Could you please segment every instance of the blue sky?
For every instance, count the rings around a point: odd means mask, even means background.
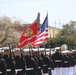
[[[42,23],[48,11],[48,15],[49,25],[52,26],[61,27],[62,23],[63,24],[69,23],[71,20],[75,21],[76,19],[76,0],[0,0],[0,16],[4,16],[5,15],[12,18],[17,17],[15,18],[20,19],[23,21],[21,22],[28,23],[32,23],[36,18],[38,12],[40,12],[41,23]],[[60,21],[60,26],[59,24]]]

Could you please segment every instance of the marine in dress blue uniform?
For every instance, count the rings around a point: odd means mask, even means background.
[[[16,75],[25,75],[26,73],[26,67],[25,69],[26,62],[24,58],[22,56],[21,58],[21,53],[19,48],[15,48],[15,63],[16,61],[15,67]]]
[[[10,51],[9,47],[3,47],[4,51],[3,53],[3,57],[5,60],[7,67],[6,72],[7,70],[7,75],[15,75],[15,63],[13,62],[15,62],[14,58],[11,57],[10,54],[11,51]]]
[[[71,62],[70,64],[70,59],[67,55],[67,53],[70,51],[66,50],[64,51],[62,51],[63,56],[64,54],[64,58],[63,71],[63,75],[69,75],[69,70],[70,66]]]
[[[4,60],[2,55],[2,51],[0,51],[0,75],[6,75],[7,74],[6,71],[6,64],[5,60]]]
[[[36,75],[37,73],[37,69],[36,62],[33,57],[28,56],[30,55],[25,55],[26,65],[26,75]]]
[[[61,54],[60,49],[57,49],[55,53],[55,54],[52,55],[52,59],[54,63],[55,69],[54,68],[55,72],[55,75],[62,75],[62,69],[64,62],[64,56]]]
[[[44,64],[43,65],[43,75],[48,75],[50,72],[50,67],[51,63],[50,62],[50,58],[48,56],[42,55],[41,56],[43,59]]]

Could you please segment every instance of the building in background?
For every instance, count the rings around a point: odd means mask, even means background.
[[[48,29],[48,36],[49,38],[53,38],[59,33],[61,29],[55,27],[49,26]]]

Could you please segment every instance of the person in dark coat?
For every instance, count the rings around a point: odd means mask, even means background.
[[[35,53],[33,55],[34,60],[35,58],[37,69],[37,75],[42,75],[43,63],[43,62],[39,54]]]
[[[64,57],[61,53],[60,50],[61,52],[60,48],[56,50],[55,54],[52,55],[52,59],[54,63],[55,68],[55,72],[56,74],[54,75],[62,75],[62,69],[64,62]]]
[[[73,54],[71,50],[68,54],[68,55],[70,59],[70,70],[69,68],[70,73],[68,74],[72,75],[76,75],[73,73],[75,72],[74,69],[75,63],[75,59]]]
[[[69,73],[70,63],[71,65],[69,56],[67,56],[68,50],[64,50],[66,51],[62,51],[63,56],[64,54],[64,58],[63,71],[63,75],[69,75]]]
[[[40,55],[38,58],[39,62],[39,66],[41,71],[41,75],[43,74],[43,65],[44,63],[42,58],[41,57]]]
[[[74,68],[75,72],[75,75],[76,75],[76,50],[73,51],[75,60],[74,59],[75,64],[74,62],[75,66],[75,70]]]
[[[19,48],[15,48],[15,63],[16,61],[15,67],[16,75],[25,75],[26,74],[26,70],[25,65],[26,67],[26,62],[24,58],[22,57],[21,56],[21,52]]]
[[[48,75],[51,71],[50,67],[51,69],[50,65],[51,67],[50,58],[48,56],[42,55],[41,56],[43,59],[44,64],[43,65],[43,74],[44,74]]]
[[[7,75],[6,70],[6,63],[2,56],[1,52],[0,55],[0,75]]]
[[[30,57],[29,55],[25,55],[26,65],[26,75],[36,75],[37,71],[36,62],[34,59],[35,58]]]
[[[50,60],[50,64],[51,70],[50,75],[55,75],[54,68],[54,64],[52,59],[52,55],[50,54],[49,56]]]
[[[14,58],[10,56],[10,51],[9,47],[4,47],[3,57],[5,60],[7,66],[7,70],[5,71],[7,71],[7,75],[15,75],[15,62]]]

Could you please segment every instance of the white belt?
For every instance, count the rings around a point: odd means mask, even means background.
[[[26,70],[34,70],[34,68],[26,68]]]
[[[62,62],[62,60],[55,60],[55,62]]]
[[[14,71],[22,71],[24,69],[17,69]]]
[[[52,68],[47,68],[50,69]]]
[[[9,72],[12,70],[10,69],[5,70],[8,72]]]
[[[68,63],[68,61],[64,61],[64,63]]]
[[[2,74],[2,72],[0,70],[0,74]]]
[[[41,69],[41,67],[39,67],[37,68]]]
[[[48,65],[44,65],[42,66],[46,66]]]
[[[43,73],[43,75],[48,75],[50,73]]]
[[[15,72],[16,70],[16,75],[18,71],[22,71],[24,69],[16,69]]]

